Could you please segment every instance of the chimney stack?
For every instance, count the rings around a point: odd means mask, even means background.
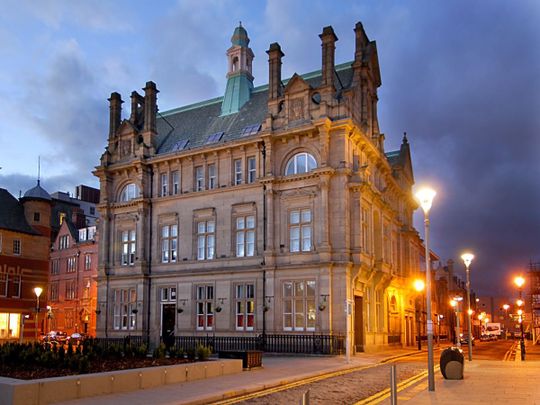
[[[338,39],[334,32],[333,28],[331,26],[323,27],[323,32],[319,36],[322,42],[322,78],[321,87],[328,86],[334,86],[335,57],[335,43]]]
[[[145,93],[144,100],[144,132],[156,132],[156,125],[157,103],[157,93],[159,92],[156,87],[156,84],[152,81],[148,81],[145,88],[143,89]]]
[[[134,90],[131,94],[131,111],[130,120],[135,126],[139,120],[140,121],[138,116],[139,110],[139,106],[144,106],[144,98],[135,91]]]
[[[269,87],[268,92],[270,100],[274,100],[281,96],[281,66],[282,64],[281,59],[284,55],[278,43],[272,43],[268,51],[266,51],[269,56]]]
[[[121,120],[121,116],[122,104],[123,102],[119,93],[113,92],[108,100],[110,105],[110,117],[109,134],[109,138],[112,138],[116,133],[120,125]]]
[[[369,42],[368,38],[361,22],[357,22],[354,30],[356,35],[355,48],[355,64],[362,62],[363,53],[365,49]]]

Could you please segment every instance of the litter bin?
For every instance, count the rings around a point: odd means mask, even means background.
[[[440,358],[440,369],[442,374],[445,379],[455,380],[459,380],[463,379],[464,359],[463,351],[457,347],[450,347],[442,351]]]

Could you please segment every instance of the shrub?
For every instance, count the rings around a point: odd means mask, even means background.
[[[166,349],[164,344],[162,342],[159,346],[154,349],[153,356],[154,358],[161,359],[165,358],[166,353]]]
[[[208,358],[211,354],[212,353],[210,348],[206,346],[202,345],[198,345],[196,350],[197,356],[197,358],[201,361],[208,359]]]

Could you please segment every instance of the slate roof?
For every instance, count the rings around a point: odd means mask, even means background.
[[[52,199],[48,192],[40,186],[40,181],[38,180],[36,186],[32,188],[25,192],[24,197],[24,198],[33,199],[40,199],[50,201],[52,201]]]
[[[0,188],[0,228],[29,234],[39,235],[39,233],[30,226],[26,220],[24,212],[24,208],[22,204],[5,189]]]
[[[192,149],[204,146],[209,136],[223,131],[223,135],[216,145],[241,138],[242,130],[248,126],[262,123],[267,116],[268,86],[264,85],[254,88],[250,100],[236,113],[220,116],[223,97],[221,97],[157,114],[157,154],[173,153],[175,144],[189,141],[185,149]],[[352,61],[336,66],[335,84],[339,94],[341,90],[350,87],[353,75]],[[321,71],[320,70],[300,76],[313,88],[319,87],[321,80]],[[283,80],[284,86],[291,79]]]

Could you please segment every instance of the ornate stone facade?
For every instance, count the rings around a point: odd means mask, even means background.
[[[391,343],[414,344],[414,297],[410,292],[410,274],[418,272],[422,246],[412,224],[412,214],[416,206],[411,194],[413,178],[408,141],[404,138],[400,150],[386,153],[377,118],[377,89],[381,84],[376,45],[358,22],[355,28],[356,46],[354,61],[335,66],[334,53],[337,38],[331,26],[322,31],[322,70],[281,81],[282,48],[274,42],[267,51],[269,58],[269,85],[249,89],[249,101],[239,105],[238,113],[223,112],[222,103],[232,95],[157,114],[157,89],[153,81],[146,84],[144,97],[133,91],[130,119],[121,120],[121,96],[114,92],[110,99],[110,129],[108,146],[95,173],[101,183],[98,295],[98,336],[109,336],[146,335],[154,345],[171,335],[259,335],[263,333],[347,335],[354,350],[372,350]],[[246,31],[244,40],[232,39],[239,53],[250,55]]]

